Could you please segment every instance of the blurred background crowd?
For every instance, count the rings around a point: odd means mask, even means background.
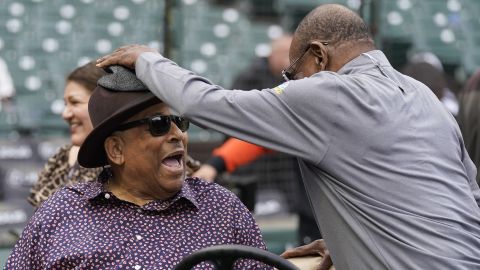
[[[480,0],[101,0],[0,0],[0,264],[4,260],[34,209],[26,200],[45,163],[61,146],[70,143],[69,128],[61,117],[65,107],[64,97],[65,79],[71,71],[124,44],[139,43],[155,48],[171,59],[222,86],[248,89],[273,87],[281,82],[280,71],[288,60],[288,50],[272,46],[272,42],[293,31],[300,19],[316,6],[323,3],[340,3],[356,11],[369,23],[378,48],[382,49],[396,69],[427,84],[459,122],[471,157],[478,165],[480,158],[476,140],[480,112],[479,108],[480,74],[475,72],[480,65]],[[298,221],[307,199],[301,195],[303,186],[299,183],[293,159],[280,153],[267,152],[248,164],[243,164],[216,176],[218,182],[237,193],[256,215],[267,245],[272,252],[279,253],[288,247],[312,240],[297,237]],[[189,154],[203,163],[211,159],[211,152],[227,139],[223,134],[193,126],[189,132]]]

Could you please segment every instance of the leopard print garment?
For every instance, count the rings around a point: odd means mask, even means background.
[[[102,168],[85,168],[78,165],[77,162],[72,168],[68,163],[68,156],[71,145],[62,146],[57,153],[49,159],[43,170],[40,173],[37,181],[30,191],[30,195],[27,199],[32,205],[38,208],[45,200],[61,187],[81,182],[95,181],[102,170]]]
[[[61,147],[57,153],[49,159],[43,170],[39,173],[39,177],[36,183],[30,191],[30,195],[27,199],[32,205],[38,208],[45,200],[61,187],[81,182],[96,181],[103,168],[86,168],[82,167],[76,163],[74,167],[70,167],[68,163],[68,156],[71,145],[66,145]],[[189,176],[200,168],[200,162],[187,155],[186,160],[186,174]]]

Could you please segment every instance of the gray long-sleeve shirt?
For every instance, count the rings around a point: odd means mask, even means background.
[[[454,119],[426,86],[394,70],[382,52],[375,50],[359,56],[348,63],[338,72],[320,72],[308,78],[289,82],[271,89],[260,91],[225,90],[196,75],[155,53],[142,53],[136,63],[137,76],[161,99],[195,123],[256,144],[297,156],[307,190],[319,224],[337,269],[480,269],[480,190],[475,180],[476,170],[465,149],[460,131]]]

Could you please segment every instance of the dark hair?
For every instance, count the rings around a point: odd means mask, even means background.
[[[90,91],[93,91],[97,85],[97,81],[107,73],[102,69],[96,66],[95,60],[90,62],[77,68],[68,75],[66,79],[68,81],[72,81],[76,82],[80,84]]]
[[[334,44],[339,42],[356,41],[364,41],[373,43],[367,26],[361,17],[351,10],[343,6],[335,4],[326,4],[318,7],[311,11],[300,23],[295,32],[296,36],[300,42],[301,46],[305,46],[313,40],[320,40]]]

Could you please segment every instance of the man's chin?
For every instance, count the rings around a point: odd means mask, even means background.
[[[166,191],[171,195],[169,196],[173,196],[178,193],[182,189],[184,181],[184,178],[179,178],[175,179],[171,179],[172,183],[171,181],[167,187],[166,186]]]

